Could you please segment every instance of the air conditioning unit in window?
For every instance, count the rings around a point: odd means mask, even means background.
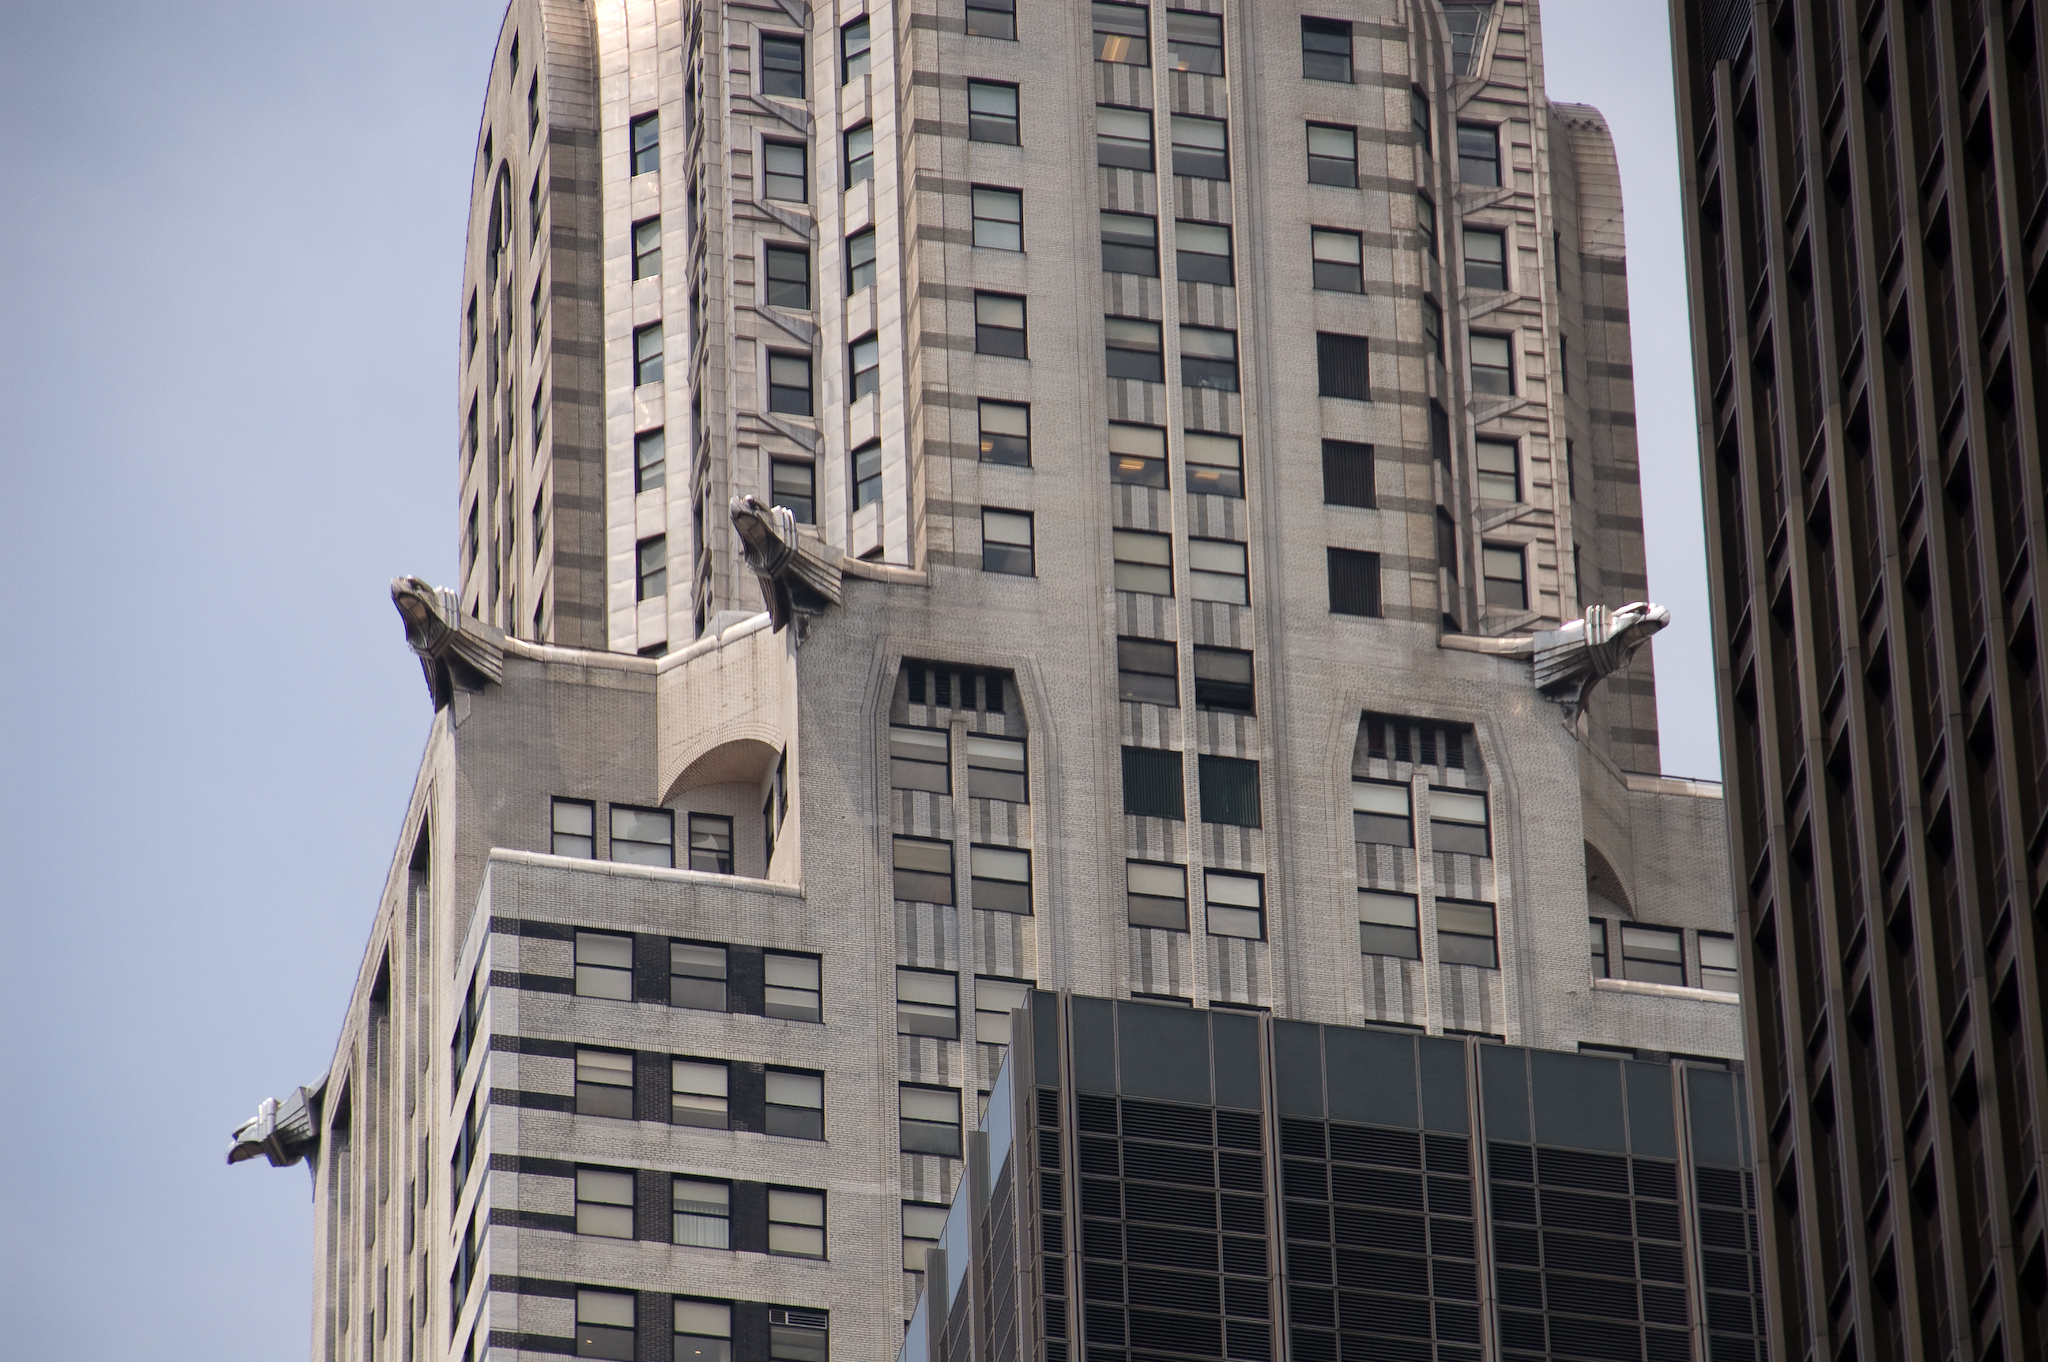
[[[784,1325],[822,1330],[828,1329],[829,1314],[824,1311],[784,1308],[771,1308],[769,1312],[770,1325]]]

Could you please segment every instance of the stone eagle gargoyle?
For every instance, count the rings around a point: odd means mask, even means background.
[[[731,498],[728,511],[743,543],[743,558],[756,574],[771,617],[772,628],[779,631],[795,618],[814,617],[842,600],[842,553],[825,542],[807,527],[800,529],[790,509],[765,504],[751,493]]]
[[[1667,608],[1647,602],[1634,602],[1615,608],[1596,605],[1589,608],[1582,619],[1570,621],[1557,630],[1494,638],[1451,635],[1442,639],[1443,646],[1531,660],[1536,688],[1562,703],[1566,725],[1573,725],[1584,708],[1592,689],[1602,678],[1624,669],[1635,652],[1671,621]]]
[[[436,710],[449,706],[456,691],[477,692],[503,679],[503,636],[476,619],[464,619],[453,592],[432,586],[415,576],[395,577],[390,586],[393,602],[403,619],[408,644],[419,657]]]
[[[297,1162],[309,1152],[317,1139],[316,1112],[324,1082],[312,1088],[298,1087],[282,1102],[267,1098],[260,1103],[256,1116],[237,1128],[231,1136],[232,1143],[226,1159],[230,1165],[261,1155],[266,1156],[273,1167],[285,1167]]]

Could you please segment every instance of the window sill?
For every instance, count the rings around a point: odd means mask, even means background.
[[[1591,981],[1594,991],[1609,991],[1646,996],[1690,1000],[1735,1006],[1741,1003],[1741,995],[1685,986],[1668,985],[1621,979],[1597,978]]]

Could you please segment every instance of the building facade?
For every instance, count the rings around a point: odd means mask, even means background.
[[[481,129],[459,337],[460,583],[393,585],[434,701],[434,727],[331,1068],[237,1151],[311,1159],[318,1193],[315,1356],[332,1359],[586,1356],[885,1357],[896,1351],[1022,995],[1038,987],[1529,1046],[1730,1059],[1741,1054],[1719,787],[1660,776],[1635,459],[1619,179],[1598,113],[1545,100],[1534,6],[1349,0],[1308,10],[1222,3],[516,1],[499,34]]]
[[[2048,752],[2033,565],[2044,561],[2040,411],[2048,336],[2040,261],[2048,167],[2040,6],[1917,0],[1673,6],[1703,468],[1730,813],[1729,841],[1749,990],[1746,1031],[1773,1284],[1774,1345],[1783,1357],[2040,1357],[2048,1347],[2043,1227],[2043,821]]]

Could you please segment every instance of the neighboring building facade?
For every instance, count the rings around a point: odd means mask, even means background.
[[[2036,566],[2047,562],[2040,440],[2048,325],[2041,263],[2048,152],[2040,5],[1917,0],[1687,5],[1672,8],[1725,761],[1730,781],[1730,847],[1749,997],[1746,1038],[1768,1199],[1775,1347],[1781,1357],[2042,1357],[2048,1348],[2042,1140],[2048,1102],[2043,1030],[2044,773],[2048,771]]]
[[[326,1080],[248,1152],[313,1155],[318,1201],[315,1355],[331,1359],[586,1356],[884,1357],[894,1353],[1020,998],[1034,986],[1538,1046],[1735,1058],[1740,1052],[1719,787],[1658,775],[1654,687],[1644,586],[1618,177],[1598,114],[1544,101],[1533,7],[1352,0],[1318,7],[1045,3],[515,3],[505,17],[485,108],[461,318],[462,582],[393,585],[437,712],[359,984]]]
[[[940,1238],[926,1258],[928,1287],[899,1355],[902,1362],[1035,1358],[1119,1362],[1166,1353],[1249,1362],[1335,1362],[1339,1357],[1434,1362],[1561,1357],[1671,1361],[1765,1357],[1756,1195],[1740,1081],[1725,1063],[1647,1062],[1161,1006],[1033,992]]]

